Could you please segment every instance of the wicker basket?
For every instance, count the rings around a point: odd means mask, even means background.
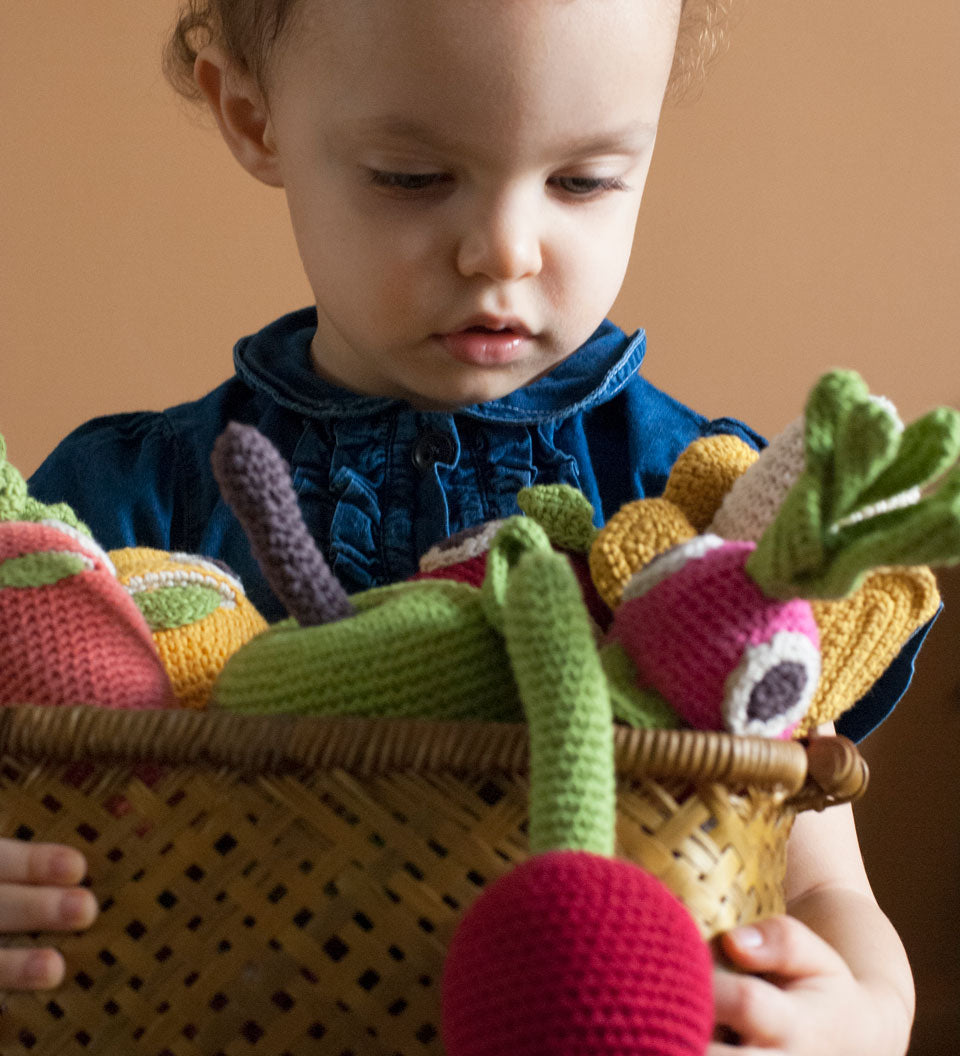
[[[67,982],[54,993],[8,995],[0,1022],[0,1053],[39,1056],[219,1056],[223,1054],[397,1056],[440,1054],[439,983],[446,944],[462,914],[485,884],[526,856],[526,727],[452,723],[266,718],[191,712],[111,712],[87,708],[45,709],[23,707],[0,712],[1,834],[66,842],[83,848],[102,913],[88,933],[53,938],[68,960]],[[705,936],[782,909],[785,844],[796,811],[856,797],[866,784],[866,769],[855,747],[840,737],[801,744],[693,732],[618,730],[616,736],[619,806],[617,853],[640,863],[684,899]]]

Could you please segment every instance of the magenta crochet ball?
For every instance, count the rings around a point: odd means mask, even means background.
[[[689,912],[659,881],[632,863],[569,850],[535,856],[492,884],[465,915],[449,947],[443,979],[443,1039],[448,1056],[703,1056],[713,1030],[712,958]]]

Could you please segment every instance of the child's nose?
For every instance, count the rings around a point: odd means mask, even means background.
[[[538,274],[542,266],[540,234],[535,206],[518,195],[511,198],[502,198],[486,207],[477,210],[470,219],[458,246],[457,257],[457,269],[466,277],[482,275],[497,281],[514,281]]]

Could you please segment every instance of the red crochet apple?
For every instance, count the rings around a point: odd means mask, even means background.
[[[176,706],[171,686],[141,612],[117,580],[108,556],[88,536],[64,523],[9,520],[0,522],[0,704],[23,703],[42,705],[90,704],[110,708],[155,708]]]

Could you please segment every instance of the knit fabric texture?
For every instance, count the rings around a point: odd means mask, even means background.
[[[894,659],[907,639],[936,614],[940,601],[936,580],[929,567],[879,569],[869,574],[860,588],[847,598],[834,601],[813,600],[811,607],[819,631],[821,654],[821,677],[808,712],[796,730],[796,736],[803,736],[821,724],[833,721],[852,707],[870,688]]]
[[[531,851],[568,848],[608,855],[613,853],[616,812],[612,713],[609,692],[575,574],[565,558],[551,549],[545,537],[540,541],[533,537],[531,549],[513,549],[510,533],[524,524],[521,518],[502,529],[494,542],[494,558],[501,548],[512,556],[504,597],[503,627],[509,658],[530,730],[531,774],[529,837]]]
[[[694,537],[697,533],[684,513],[672,502],[662,497],[636,500],[624,506],[612,516],[592,544],[589,556],[589,567],[598,592],[611,609],[616,609],[620,602],[623,589],[633,574],[649,563],[653,558],[674,546]]]
[[[214,687],[213,704],[237,712],[384,716],[519,721],[523,714],[500,636],[486,618],[479,591],[466,584],[437,579],[377,588],[352,596],[356,616],[319,626],[300,627],[292,620],[274,625],[229,657]]]
[[[233,510],[250,541],[251,549],[275,594],[301,626],[317,625],[354,615],[354,610],[345,591],[330,569],[304,523],[290,478],[289,467],[271,443],[256,428],[232,422],[216,440],[211,458],[212,468],[224,499]]]
[[[551,485],[536,485],[521,489],[518,493],[517,500],[520,509],[544,528],[551,543],[557,549],[586,554],[598,535],[598,529],[593,525],[594,510],[584,495],[569,485],[555,484]]]
[[[0,526],[0,704],[20,703],[47,706],[86,704],[119,709],[156,708],[174,706],[172,689],[142,614],[116,578],[110,559],[93,541],[75,527],[57,522],[1,521]]]
[[[681,510],[697,532],[705,531],[731,489],[758,458],[758,452],[738,437],[731,434],[720,434],[695,440],[682,452],[671,469],[662,497],[671,502]]]
[[[76,515],[71,507],[65,503],[45,504],[31,497],[28,493],[27,485],[23,476],[7,459],[7,451],[4,437],[0,434],[0,521],[25,521],[36,522],[46,520],[56,521],[90,538],[90,530]]]
[[[767,597],[743,570],[755,544],[703,535],[657,558],[628,584],[609,633],[609,640],[618,642],[634,663],[640,681],[657,689],[687,724],[697,728],[763,736],[787,736],[805,714],[811,702],[820,672],[819,636],[809,603],[799,598],[781,602]]]
[[[804,470],[781,501],[775,517],[760,538],[746,569],[768,594],[778,597],[844,598],[858,588],[869,571],[876,567],[956,563],[960,556],[960,412],[938,407],[905,428],[886,402],[872,398],[860,376],[851,371],[834,371],[821,378],[808,397],[804,418]],[[904,506],[888,501],[910,491],[923,497]]]
[[[119,581],[143,614],[180,706],[197,709],[207,706],[214,682],[228,657],[253,637],[268,628],[266,622],[247,598],[239,580],[223,567],[202,557],[141,547],[110,551]]]
[[[804,466],[804,440],[805,424],[802,415],[776,435],[743,474],[735,479],[707,528],[710,532],[729,539],[757,541],[774,520],[787,493],[802,473]]]
[[[443,1042],[448,1056],[703,1056],[713,1028],[711,955],[686,908],[657,880],[632,863],[576,852],[556,852],[533,857],[490,885],[467,912],[450,942],[442,984]]]

